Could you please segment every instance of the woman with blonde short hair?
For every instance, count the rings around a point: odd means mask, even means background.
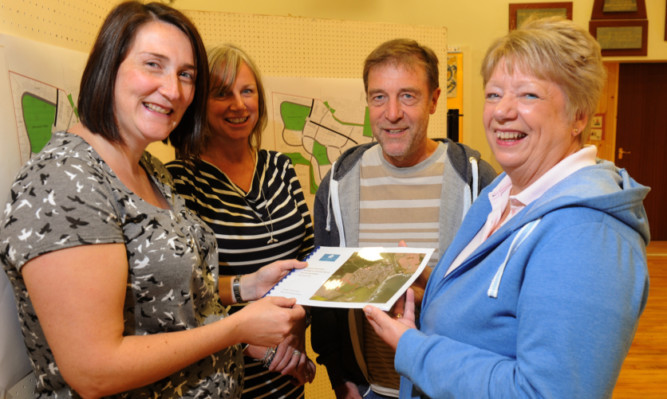
[[[492,44],[481,65],[485,86],[484,124],[488,143],[504,172],[482,192],[472,206],[453,241],[431,275],[423,298],[419,329],[415,325],[413,294],[409,292],[404,303],[393,310],[403,317],[393,318],[369,305],[364,311],[379,335],[396,350],[395,365],[401,377],[400,397],[513,398],[517,397],[584,398],[610,398],[647,299],[649,285],[645,248],[649,241],[649,227],[642,202],[650,189],[635,182],[625,170],[597,158],[595,146],[584,146],[584,136],[600,96],[604,77],[599,45],[587,31],[568,20],[555,18],[531,21]]]

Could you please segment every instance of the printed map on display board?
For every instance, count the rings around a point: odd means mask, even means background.
[[[79,82],[87,54],[12,36],[0,34],[0,136],[2,143],[0,150],[0,203],[4,212],[10,188],[19,169],[33,154],[39,152],[48,141],[54,129],[66,129],[78,120],[74,106],[78,92]],[[0,359],[12,363],[11,375],[3,375],[0,384],[0,392],[7,386],[11,386],[28,373],[30,369],[19,327],[13,295],[6,275],[2,273],[0,280],[0,323]]]
[[[362,79],[289,78],[264,77],[264,81],[269,117],[269,123],[263,135],[263,147],[277,150],[289,156],[294,164],[307,199],[314,195],[322,179],[330,169],[334,161],[347,149],[356,145],[371,142],[373,138],[368,119],[368,112]]]
[[[9,188],[20,166],[34,154],[40,151],[49,140],[53,131],[65,129],[77,122],[78,118],[75,105],[77,100],[80,79],[87,57],[86,53],[63,48],[9,35],[0,35],[0,122],[3,128],[0,132],[0,138],[3,142],[2,153],[0,157],[0,203],[4,204],[7,198]]]
[[[21,158],[25,162],[31,155],[39,152],[49,140],[53,131],[66,129],[78,121],[78,117],[72,93],[68,93],[66,90],[9,70],[9,77],[16,122]]]

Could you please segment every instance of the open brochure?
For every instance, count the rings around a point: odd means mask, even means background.
[[[362,308],[369,303],[387,312],[396,301],[418,277],[422,272],[433,252],[432,248],[416,248],[404,247],[388,248],[370,247],[366,248],[334,247],[318,247],[307,259],[308,267],[294,270],[269,291],[266,295],[296,298],[299,305],[339,308]]]

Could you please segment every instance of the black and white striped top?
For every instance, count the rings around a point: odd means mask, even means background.
[[[271,262],[283,259],[304,259],[314,247],[312,220],[299,182],[290,160],[286,155],[272,151],[260,150],[257,155],[255,171],[249,192],[245,192],[230,180],[225,174],[212,164],[201,160],[179,160],[168,163],[167,167],[174,179],[176,191],[185,198],[187,206],[212,228],[217,238],[220,270],[219,275],[248,274]],[[269,372],[261,366],[261,362],[245,357],[244,398],[294,398],[303,397],[303,387],[298,388],[289,382],[289,377]]]

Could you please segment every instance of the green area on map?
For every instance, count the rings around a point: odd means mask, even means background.
[[[280,114],[286,130],[299,131],[303,131],[311,111],[311,107],[287,101],[280,102]],[[336,110],[325,101],[324,104],[334,120],[342,126],[349,126],[362,127],[362,135],[366,137],[373,137],[370,123],[368,106],[365,109],[364,124],[346,122],[338,119],[335,115]],[[293,165],[305,165],[309,167],[310,181],[310,191],[313,195],[317,190],[318,186],[316,182],[313,163],[302,154],[298,152],[284,154],[291,158]],[[329,158],[326,145],[317,140],[313,140],[312,151],[312,156],[319,166],[332,164]]]
[[[280,114],[283,120],[286,129],[291,130],[301,131],[304,129],[307,117],[310,113],[311,108],[307,106],[302,105],[289,102],[282,102],[280,106]]]
[[[32,153],[37,153],[41,151],[43,147],[47,144],[51,137],[51,130],[55,119],[56,111],[56,105],[41,98],[25,93],[22,98],[22,107],[25,126],[29,139]]]

